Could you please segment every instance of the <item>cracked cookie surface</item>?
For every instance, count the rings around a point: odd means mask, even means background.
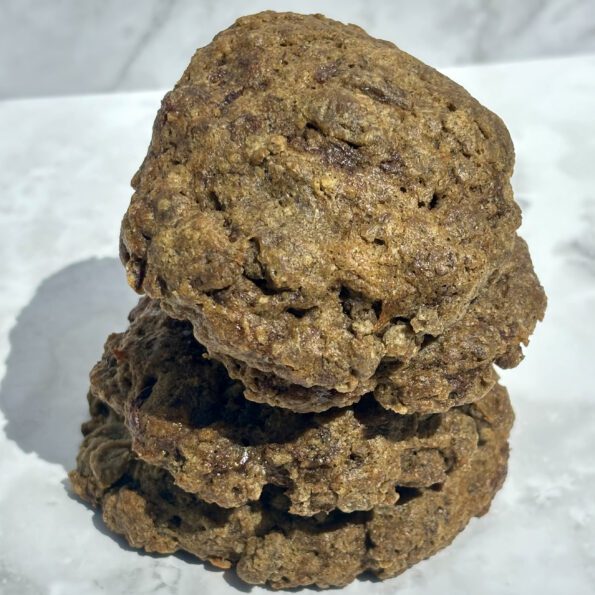
[[[239,577],[248,583],[269,585],[274,588],[316,585],[323,587],[345,585],[367,570],[383,579],[394,576],[448,545],[472,517],[484,514],[506,475],[508,451],[507,440],[513,417],[506,390],[497,385],[484,399],[465,408],[476,429],[476,447],[466,464],[453,466],[440,485],[421,488],[397,487],[397,504],[378,506],[369,511],[346,513],[336,511],[307,518],[289,514],[287,496],[278,488],[267,488],[258,501],[228,509],[206,502],[174,485],[171,475],[164,470],[140,461],[132,453],[130,436],[121,417],[95,397],[90,398],[91,420],[83,425],[84,440],[77,459],[77,468],[69,474],[74,491],[83,499],[102,510],[104,520],[110,529],[123,535],[132,546],[164,554],[184,550],[221,568],[234,566]],[[423,466],[423,460],[411,460],[412,467]]]
[[[122,223],[120,252],[133,288],[161,301],[170,315],[191,321],[196,337],[214,354],[291,383],[322,391],[360,395],[370,390],[370,382],[398,339],[403,320],[418,334],[437,337],[461,318],[470,303],[509,256],[521,217],[509,184],[515,155],[505,124],[458,85],[387,42],[369,37],[362,29],[321,17],[267,12],[241,19],[197,52],[177,85],[162,101],[147,156],[133,180],[134,196]]]

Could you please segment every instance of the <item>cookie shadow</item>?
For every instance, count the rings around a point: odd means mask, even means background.
[[[127,286],[122,266],[116,258],[93,258],[76,263],[62,269],[42,282],[30,302],[21,312],[9,336],[10,350],[6,365],[6,373],[0,388],[0,408],[8,421],[4,432],[26,452],[35,452],[44,460],[62,465],[66,470],[73,468],[78,447],[81,441],[80,425],[88,415],[86,396],[88,388],[88,372],[101,354],[103,344],[108,334],[126,327],[126,315],[137,300],[133,291]]]

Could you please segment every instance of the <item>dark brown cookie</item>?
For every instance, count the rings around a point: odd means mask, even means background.
[[[132,454],[128,432],[121,418],[95,398],[90,399],[92,418],[82,429],[85,436],[77,461],[77,469],[69,474],[74,490],[80,497],[103,510],[103,517],[110,530],[123,534],[131,545],[151,552],[168,553],[185,550],[224,569],[235,565],[239,577],[248,583],[267,584],[276,589],[316,584],[321,587],[345,585],[367,570],[382,578],[394,576],[449,544],[473,516],[484,515],[505,476],[508,451],[506,442],[513,416],[505,389],[497,385],[483,400],[464,408],[476,426],[476,446],[467,464],[453,466],[439,485],[419,489],[397,486],[397,504],[380,506],[366,512],[343,513],[336,511],[311,518],[298,517],[287,512],[287,498],[279,488],[267,488],[258,501],[235,508],[225,509],[205,502],[175,486],[167,471],[139,461]],[[411,460],[412,468],[426,464],[422,456]]]
[[[264,487],[270,485],[283,488],[292,514],[311,516],[320,512],[367,510],[381,504],[393,504],[396,500],[395,485],[419,488],[441,483],[454,466],[466,465],[477,447],[476,423],[466,409],[455,408],[445,413],[430,415],[396,415],[385,410],[369,395],[353,407],[316,414],[301,414],[248,401],[243,397],[241,384],[232,381],[219,363],[205,358],[205,351],[194,339],[190,324],[169,318],[154,301],[144,298],[131,314],[131,325],[125,333],[110,335],[103,357],[91,373],[91,393],[123,416],[132,439],[132,450],[146,462],[167,469],[184,491],[195,493],[202,499],[226,507],[234,507],[259,498]]]
[[[511,251],[520,218],[509,184],[514,158],[510,137],[502,121],[452,81],[387,42],[369,37],[362,29],[321,17],[268,12],[241,19],[196,53],[176,87],[163,99],[147,156],[133,180],[135,192],[121,228],[121,254],[132,287],[162,301],[162,306],[171,316],[192,321],[196,337],[211,351],[293,384],[358,395],[370,389],[370,380],[391,353],[382,338],[406,324],[418,335],[438,336],[458,320]]]

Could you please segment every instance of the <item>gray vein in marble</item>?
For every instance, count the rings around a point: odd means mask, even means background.
[[[158,6],[157,10],[153,15],[147,28],[136,42],[129,54],[116,74],[113,82],[108,89],[111,91],[117,90],[125,79],[134,63],[157,33],[165,24],[172,13],[174,7],[178,0],[162,0]]]
[[[569,263],[579,267],[595,280],[595,195],[589,200],[585,201],[583,207],[583,222],[582,229],[577,233],[576,237],[568,241],[564,242],[560,245],[560,250],[568,259]]]
[[[525,196],[518,193],[515,194],[515,199],[521,208],[522,212],[526,212],[531,206],[531,201]]]

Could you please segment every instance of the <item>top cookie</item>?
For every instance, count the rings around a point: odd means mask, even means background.
[[[267,12],[241,19],[195,54],[177,86],[165,96],[157,116],[149,151],[133,182],[135,192],[122,224],[121,254],[132,287],[160,300],[168,314],[192,321],[196,337],[211,351],[299,385],[351,392],[371,377],[387,353],[381,337],[394,325],[409,324],[415,333],[437,336],[461,317],[470,302],[510,252],[520,217],[509,183],[515,154],[504,123],[454,82],[385,41],[372,38],[359,28],[316,16]]]

